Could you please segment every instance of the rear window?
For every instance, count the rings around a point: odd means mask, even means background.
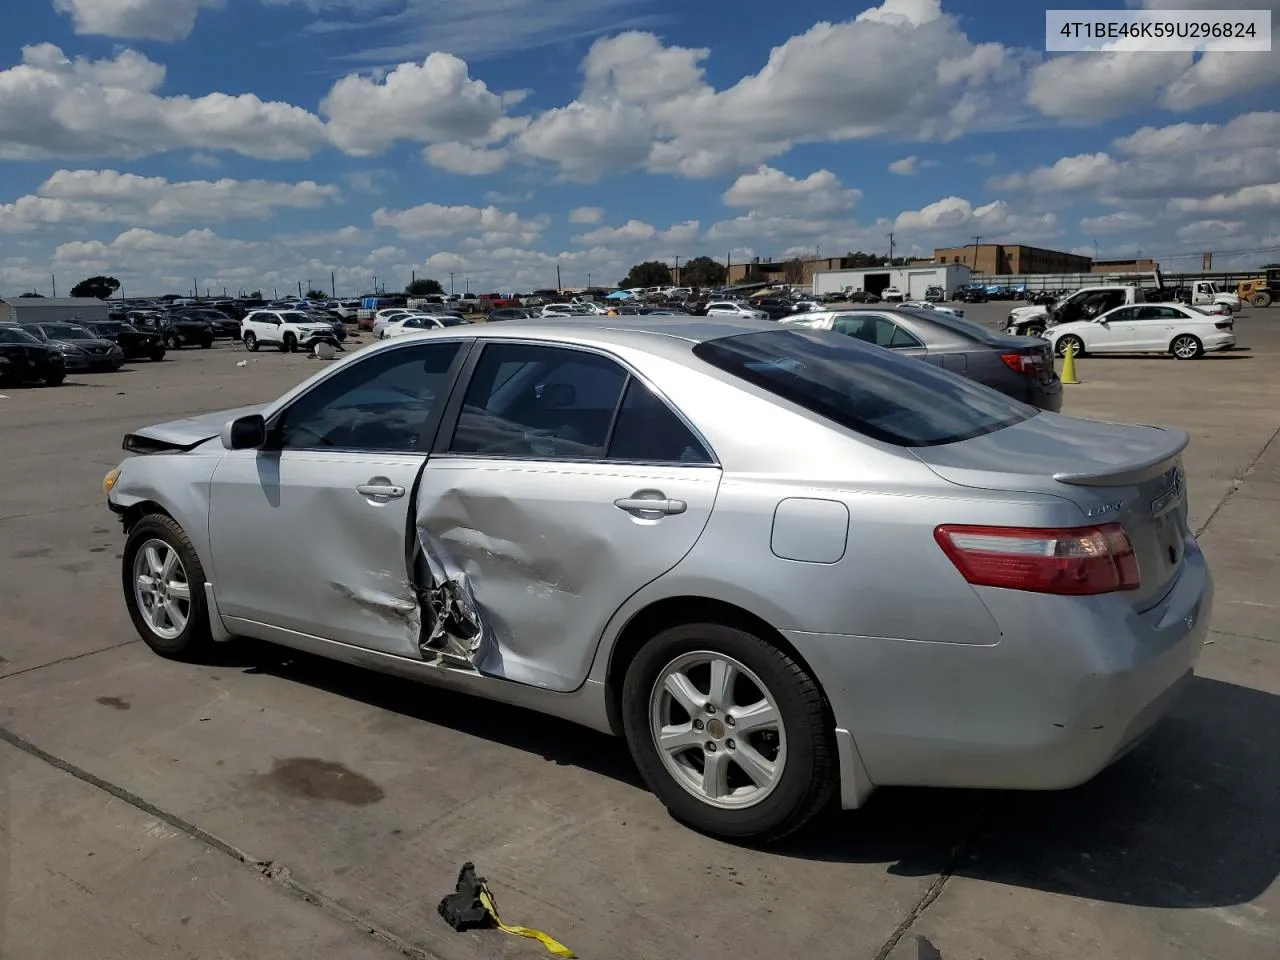
[[[712,340],[697,345],[693,352],[700,359],[732,375],[855,432],[883,442],[906,447],[936,446],[980,436],[1029,419],[1039,411],[997,392],[914,359],[900,357],[839,334],[801,329],[785,329]]]
[[[1008,335],[999,335],[977,323],[941,310],[922,310],[910,312],[914,315],[919,316],[928,321],[984,344],[995,345],[1005,343]]]

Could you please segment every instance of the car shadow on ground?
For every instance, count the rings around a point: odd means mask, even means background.
[[[1275,731],[1280,729],[1280,696],[1198,677],[1173,713],[1135,751],[1083,786],[1067,791],[1041,793],[884,788],[860,811],[829,810],[798,834],[766,849],[775,856],[804,860],[887,864],[889,874],[927,877],[948,869],[958,876],[1101,901],[1162,908],[1206,908],[1251,902],[1280,875],[1280,752],[1275,749]],[[408,717],[486,739],[637,786],[642,784],[623,741],[523,709],[489,702],[435,687],[427,698],[419,684],[268,645],[234,643],[219,649],[220,664],[302,683]]]

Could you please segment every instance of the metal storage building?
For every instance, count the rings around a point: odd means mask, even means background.
[[[94,298],[28,298],[0,299],[0,321],[10,321],[26,323],[65,322],[107,320],[112,303]]]
[[[938,286],[944,289],[949,299],[955,297],[958,291],[970,283],[971,269],[963,264],[934,265],[923,264],[914,266],[892,267],[870,267],[819,272],[814,275],[813,292],[815,296],[863,290],[877,294],[889,287],[898,287],[908,300],[923,300],[928,286]]]

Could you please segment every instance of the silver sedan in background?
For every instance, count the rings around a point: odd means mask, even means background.
[[[776,838],[797,828],[832,800],[854,809],[879,785],[1053,789],[1084,782],[1128,750],[1165,712],[1192,672],[1208,626],[1212,588],[1204,558],[1188,525],[1181,454],[1189,438],[1179,430],[1089,422],[1042,412],[949,372],[833,332],[718,318],[520,321],[406,335],[344,357],[272,403],[141,428],[125,438],[130,457],[105,478],[109,508],[124,522],[123,599],[140,636],[162,657],[197,658],[235,634],[547,712],[624,738],[647,784],[681,821],[719,836]]]
[[[1058,413],[1062,404],[1062,384],[1056,373],[1050,344],[1040,337],[1015,337],[996,333],[973,322],[937,309],[922,310],[904,306],[891,305],[877,308],[838,308],[785,317],[779,323],[843,334],[952,371],[1037,407]]]

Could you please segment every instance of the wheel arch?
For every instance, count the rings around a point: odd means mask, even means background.
[[[758,614],[734,603],[696,595],[681,595],[653,601],[631,615],[619,632],[609,651],[604,680],[606,709],[609,725],[616,735],[622,736],[621,705],[622,688],[627,669],[641,649],[662,630],[689,623],[710,622],[735,627],[755,634],[784,652],[802,666],[813,679],[822,695],[824,713],[829,727],[835,729],[835,718],[821,681],[804,658],[779,630]]]

